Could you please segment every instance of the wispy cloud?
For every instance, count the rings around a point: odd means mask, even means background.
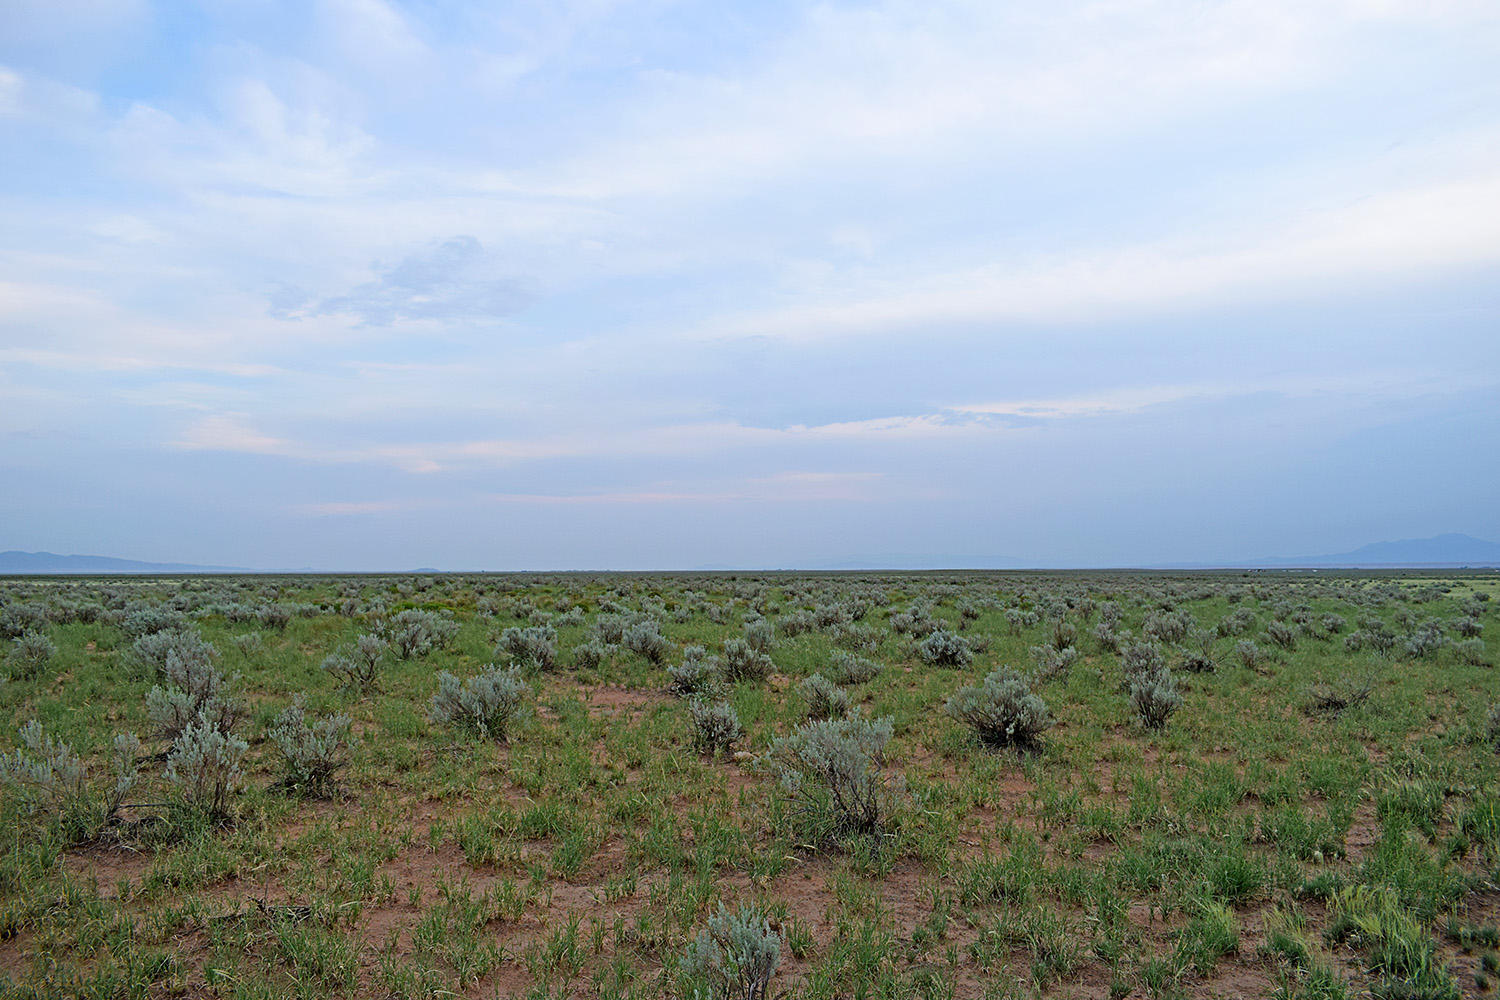
[[[523,308],[532,298],[515,279],[495,274],[495,262],[474,236],[459,235],[408,256],[392,266],[378,268],[378,277],[344,295],[328,298],[311,307],[312,313],[351,314],[366,323],[384,326],[401,319],[436,320],[497,320]],[[285,315],[295,315],[294,309],[280,310]]]

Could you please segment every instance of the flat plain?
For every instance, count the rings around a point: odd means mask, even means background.
[[[0,631],[10,648],[1,685],[0,992],[15,997],[1128,997],[1440,998],[1493,995],[1500,976],[1500,688],[1488,648],[1500,627],[1500,574],[1439,572],[616,574],[5,579],[0,582]]]

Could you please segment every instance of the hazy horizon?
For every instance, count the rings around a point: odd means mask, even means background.
[[[973,553],[1057,566],[1204,563],[1347,551],[1372,542],[1454,533],[1500,535],[1500,74],[1500,7],[1471,2],[988,5],[959,3],[771,4],[589,2],[461,8],[365,0],[209,5],[100,0],[74,5],[21,0],[0,15],[0,511],[3,548],[248,567],[586,567],[807,566],[883,553]]]

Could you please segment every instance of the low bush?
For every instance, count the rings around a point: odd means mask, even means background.
[[[166,677],[169,658],[174,658],[178,665],[175,669],[179,670],[188,669],[199,664],[210,663],[218,656],[214,646],[206,642],[196,630],[191,628],[180,628],[154,632],[137,638],[132,645],[132,652],[136,660],[149,668],[155,677]]]
[[[728,752],[745,734],[735,709],[727,700],[709,701],[695,698],[689,705],[693,747],[703,753],[716,755]]]
[[[176,738],[167,757],[165,777],[178,791],[185,806],[213,821],[222,821],[228,818],[230,800],[241,784],[243,776],[241,766],[248,744],[238,737],[221,729],[211,720],[205,718],[187,725]]]
[[[1183,704],[1182,695],[1177,691],[1175,679],[1169,668],[1162,664],[1155,669],[1138,673],[1131,676],[1128,687],[1128,694],[1140,721],[1147,729],[1159,729],[1165,726],[1169,719]]]
[[[769,655],[752,647],[747,641],[738,639],[726,639],[723,644],[723,653],[720,661],[722,674],[727,681],[734,682],[745,680],[763,680],[774,671],[774,663]]]
[[[193,654],[184,659],[174,650],[168,650],[162,672],[167,682],[166,686],[153,686],[147,697],[147,713],[159,737],[173,741],[192,724],[208,724],[228,735],[241,719],[243,707],[230,691],[231,680],[221,673],[213,662]]]
[[[672,645],[661,632],[656,620],[646,619],[625,628],[620,641],[624,648],[641,656],[654,665],[660,666],[665,662],[671,651]]]
[[[116,735],[105,775],[94,775],[68,743],[48,737],[40,723],[33,719],[20,728],[20,748],[11,753],[0,754],[0,777],[27,814],[46,814],[55,819],[66,841],[75,844],[92,841],[115,820],[125,797],[136,785],[141,744],[133,732]]]
[[[362,691],[373,690],[377,685],[385,654],[389,648],[387,642],[378,635],[367,633],[359,636],[353,646],[327,656],[321,663],[321,668],[339,680],[343,686]]]
[[[1441,625],[1436,622],[1425,622],[1414,629],[1407,639],[1405,645],[1406,655],[1413,659],[1424,659],[1432,656],[1449,643],[1449,638],[1443,633]]]
[[[1211,673],[1217,669],[1214,633],[1200,629],[1193,629],[1188,634],[1182,649],[1182,669],[1191,673]]]
[[[1476,636],[1458,640],[1452,643],[1452,647],[1456,656],[1460,662],[1473,666],[1486,666],[1489,662],[1486,653],[1486,648],[1484,640]]]
[[[556,630],[550,625],[540,625],[522,628],[506,628],[494,653],[497,659],[506,658],[524,668],[550,672],[556,665]]]
[[[1165,667],[1165,661],[1160,650],[1155,644],[1147,642],[1136,642],[1126,645],[1121,651],[1121,666],[1126,688],[1136,676],[1153,674]]]
[[[847,715],[851,707],[851,699],[848,691],[830,681],[821,675],[815,673],[804,680],[799,686],[799,692],[808,704],[807,718],[816,720],[841,717]]]
[[[56,646],[45,633],[38,631],[28,631],[13,639],[7,659],[7,665],[11,679],[26,680],[34,679],[41,675],[56,653]]]
[[[921,659],[930,666],[955,668],[966,666],[973,660],[973,654],[969,642],[963,637],[943,629],[937,629],[931,633],[916,646],[917,652]]]
[[[871,660],[842,650],[833,650],[831,658],[831,662],[825,669],[826,676],[836,683],[843,685],[859,684],[871,680],[882,671],[882,665]]]
[[[982,743],[992,747],[1018,746],[1025,747],[1033,746],[1042,733],[1055,724],[1044,700],[1033,691],[1029,682],[1013,670],[1002,667],[989,673],[980,684],[963,686],[944,705],[947,715],[971,728]]]
[[[771,978],[780,964],[782,940],[759,909],[747,905],[731,912],[721,903],[717,912],[689,945],[679,965],[679,972],[693,982],[682,994],[709,1000],[766,1000]]]
[[[1169,644],[1181,642],[1195,625],[1190,612],[1183,611],[1155,611],[1148,614],[1142,625],[1142,631],[1145,635],[1158,642]]]
[[[573,663],[576,668],[590,670],[599,668],[609,657],[610,647],[594,638],[574,647],[573,652]]]
[[[751,648],[762,653],[769,653],[774,644],[775,630],[771,622],[762,618],[746,622],[744,628],[744,638]]]
[[[268,734],[280,756],[283,775],[281,782],[283,788],[308,797],[329,798],[337,789],[337,774],[349,761],[351,750],[351,720],[346,714],[329,715],[309,723],[300,702],[290,706],[277,716]]]
[[[678,697],[690,697],[717,692],[723,685],[724,679],[718,657],[707,656],[704,647],[695,645],[686,647],[682,664],[668,667],[667,672],[670,679],[669,690]]]
[[[461,681],[450,672],[442,671],[438,678],[438,690],[429,703],[429,714],[435,723],[459,725],[487,739],[506,740],[514,723],[531,697],[531,690],[515,666],[504,670],[490,665],[482,674]]]
[[[1287,650],[1294,650],[1296,646],[1296,632],[1294,628],[1285,622],[1273,620],[1266,625],[1265,636],[1270,642]]]
[[[1253,671],[1258,669],[1268,660],[1268,655],[1264,650],[1251,640],[1240,640],[1236,645],[1236,656],[1244,667]]]
[[[1051,645],[1031,646],[1029,653],[1033,663],[1033,675],[1039,683],[1065,676],[1076,661],[1078,656],[1076,648],[1070,646],[1059,649]]]
[[[870,720],[855,712],[843,718],[806,722],[774,744],[766,759],[797,812],[805,835],[819,843],[849,835],[880,833],[891,809],[891,796],[884,774],[884,753],[894,731],[890,717]]]
[[[377,635],[386,641],[398,659],[408,660],[426,655],[436,649],[446,647],[457,637],[459,625],[450,618],[436,613],[417,609],[405,609],[377,625]]]

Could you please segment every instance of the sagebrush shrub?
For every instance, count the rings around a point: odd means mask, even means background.
[[[754,650],[764,653],[769,653],[774,643],[775,628],[770,621],[762,618],[746,622],[744,628],[744,639]]]
[[[689,945],[679,965],[680,972],[702,984],[692,994],[707,1000],[765,1000],[771,979],[781,960],[781,940],[764,915],[756,908],[745,906],[731,912],[721,903],[717,912]]]
[[[944,710],[952,718],[970,727],[983,744],[994,747],[1034,745],[1041,734],[1054,725],[1054,721],[1044,700],[1034,692],[1029,681],[1009,668],[1002,667],[990,672],[980,684],[961,687],[945,702]]]
[[[94,776],[68,743],[48,737],[40,723],[33,719],[20,728],[21,747],[12,753],[0,754],[0,777],[26,812],[52,814],[70,844],[93,840],[115,820],[125,797],[137,783],[141,743],[133,732],[115,736],[105,776]]]
[[[797,636],[811,631],[818,627],[818,622],[813,612],[801,610],[784,613],[778,621],[777,627],[781,634],[789,638]]]
[[[1408,638],[1405,644],[1406,655],[1414,659],[1423,659],[1431,656],[1446,645],[1449,640],[1437,622],[1426,622],[1416,628]]]
[[[435,649],[446,647],[457,636],[459,629],[458,623],[445,616],[419,609],[405,609],[379,624],[377,630],[379,636],[387,642],[396,656],[403,661],[424,656]]]
[[[1133,674],[1129,679],[1128,694],[1142,724],[1151,730],[1164,727],[1169,718],[1180,708],[1183,702],[1181,694],[1177,691],[1175,679],[1170,669],[1163,664],[1154,669]]]
[[[805,722],[787,736],[777,740],[766,758],[799,813],[807,835],[817,840],[831,840],[847,834],[878,834],[890,810],[890,795],[884,775],[884,753],[894,730],[890,717],[869,720],[854,711],[844,718]]]
[[[1267,660],[1267,655],[1264,650],[1251,640],[1240,640],[1236,645],[1236,654],[1242,665],[1248,669],[1255,670]]]
[[[19,638],[28,631],[41,631],[48,627],[48,618],[45,608],[39,605],[27,603],[13,603],[0,607],[0,637],[7,639]]]
[[[1060,618],[1054,621],[1052,628],[1050,639],[1051,646],[1056,650],[1061,651],[1072,647],[1077,640],[1077,629],[1074,624],[1064,619]]]
[[[138,661],[148,666],[157,677],[166,676],[168,657],[173,657],[178,665],[176,669],[185,669],[201,664],[211,663],[218,655],[214,646],[204,640],[196,630],[191,628],[178,628],[149,633],[136,639],[132,646],[132,652]]]
[[[178,790],[185,805],[213,820],[227,819],[230,799],[242,782],[241,764],[248,744],[238,737],[221,729],[211,720],[206,719],[188,724],[176,738],[168,755],[165,776]]]
[[[606,646],[620,645],[623,641],[626,625],[626,621],[621,615],[613,613],[601,613],[596,618],[591,628],[594,637],[597,641]]]
[[[653,619],[644,619],[633,624],[624,630],[621,640],[623,647],[641,656],[654,665],[659,666],[665,662],[671,651],[671,643],[661,632],[658,623]]]
[[[388,644],[375,634],[361,634],[353,646],[328,655],[321,663],[321,668],[339,680],[343,686],[366,692],[376,687],[383,660]]]
[[[383,660],[389,649],[389,644],[376,633],[362,633],[356,639],[352,649],[349,654],[361,667],[361,676],[370,678],[372,684],[377,675]]]
[[[1182,641],[1194,624],[1191,614],[1185,610],[1172,612],[1166,611],[1156,611],[1147,615],[1142,625],[1142,633],[1158,642],[1170,644]]]
[[[528,627],[505,629],[495,652],[496,659],[507,657],[518,665],[542,671],[551,671],[556,665],[556,630],[549,624]]]
[[[704,647],[695,645],[685,648],[681,665],[668,666],[667,671],[670,679],[669,690],[680,697],[688,697],[715,692],[723,686],[724,679],[718,657],[707,656]]]
[[[472,731],[484,738],[506,741],[511,727],[530,699],[531,690],[516,667],[501,669],[490,665],[483,673],[463,681],[445,670],[438,675],[438,690],[429,703],[429,713],[433,721],[442,724],[455,724]]]
[[[1484,640],[1476,636],[1452,642],[1452,647],[1456,656],[1460,661],[1469,665],[1478,666],[1487,665],[1486,646]]]
[[[689,703],[690,721],[693,745],[701,752],[715,755],[728,752],[745,734],[734,706],[725,700],[696,699]]]
[[[230,640],[231,644],[237,649],[242,656],[248,658],[262,651],[265,645],[262,635],[258,632],[250,632],[233,636]]]
[[[1273,620],[1267,624],[1265,631],[1266,638],[1273,643],[1287,650],[1293,650],[1296,646],[1296,631],[1285,622]]]
[[[721,661],[721,671],[726,680],[733,682],[744,680],[763,680],[774,671],[774,663],[769,655],[755,649],[746,641],[738,639],[726,639],[723,644],[723,651]]]
[[[1028,652],[1034,664],[1034,674],[1038,681],[1045,681],[1066,675],[1076,661],[1078,654],[1075,647],[1069,646],[1059,649],[1051,645],[1031,646]]]
[[[1241,607],[1235,609],[1219,620],[1216,626],[1216,631],[1219,636],[1224,637],[1243,635],[1247,631],[1254,626],[1256,619],[1254,613],[1249,608]]]
[[[176,649],[168,649],[162,673],[168,684],[153,686],[147,697],[147,713],[155,728],[157,735],[168,740],[175,740],[189,726],[202,721],[225,733],[231,732],[241,718],[243,707],[230,691],[231,681],[222,674],[214,663],[195,654],[182,658]]]
[[[573,660],[574,666],[580,669],[596,669],[608,659],[609,653],[609,647],[596,639],[592,639],[573,647]]]
[[[280,755],[283,774],[282,787],[306,796],[321,798],[331,797],[337,787],[337,774],[349,761],[351,750],[351,719],[344,714],[328,715],[309,723],[300,703],[294,703],[277,716],[268,734]]]
[[[1124,647],[1121,654],[1121,665],[1127,687],[1132,678],[1144,674],[1150,674],[1164,668],[1165,662],[1159,649],[1156,645],[1146,642],[1135,642]]]
[[[169,629],[175,630],[188,628],[186,616],[180,611],[159,605],[141,605],[129,609],[120,621],[120,628],[134,638]]]
[[[969,642],[963,637],[943,629],[937,629],[929,634],[917,647],[917,651],[922,660],[931,666],[946,667],[964,667],[972,661],[973,655]]]
[[[814,720],[841,717],[847,714],[852,706],[849,692],[819,674],[815,673],[802,681],[799,687],[799,692],[808,704],[807,717]]]
[[[39,631],[26,631],[13,640],[7,659],[10,676],[14,679],[33,679],[41,675],[56,653],[56,647],[47,634]]]
[[[834,650],[831,657],[831,663],[826,669],[826,675],[836,683],[843,685],[863,683],[873,679],[883,669],[882,665],[871,660],[842,650]]]
[[[257,607],[254,612],[254,619],[263,626],[279,631],[284,631],[289,624],[293,616],[292,609],[280,604],[264,604]]]
[[[1101,649],[1114,653],[1119,654],[1124,642],[1128,640],[1129,633],[1118,630],[1118,621],[1105,619],[1098,622],[1092,629],[1093,636]]]

